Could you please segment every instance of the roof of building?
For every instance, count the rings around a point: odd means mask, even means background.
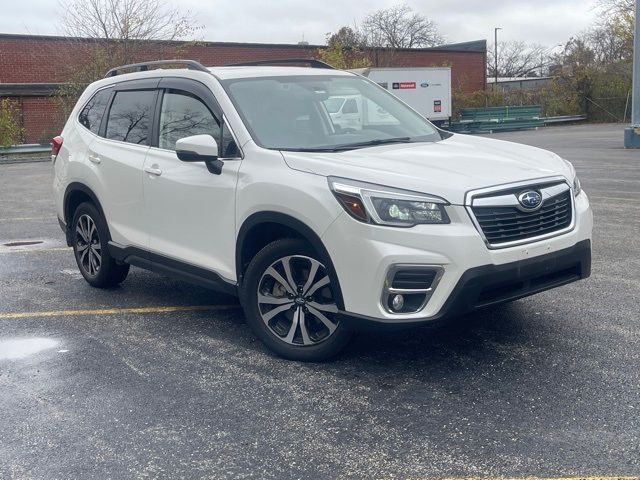
[[[477,41],[472,41],[442,45],[434,47],[428,48],[425,50],[451,51],[460,52],[470,52],[485,53],[487,49],[487,40],[475,40]]]
[[[237,47],[270,48],[276,47],[281,48],[304,49],[312,50],[327,47],[324,45],[306,44],[308,45],[280,43],[258,43],[197,41],[197,44],[203,46]],[[401,48],[395,50],[426,51],[470,52],[481,53],[486,52],[486,40],[477,40],[475,41],[463,42],[423,48]],[[68,37],[48,35],[12,34],[4,33],[0,33],[0,38],[23,40],[64,41],[72,40],[92,42],[100,39]],[[194,42],[188,41],[162,41],[154,40],[148,42],[155,43],[166,43],[179,45]],[[392,48],[383,47],[384,50]]]

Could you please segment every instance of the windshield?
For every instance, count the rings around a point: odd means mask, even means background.
[[[301,75],[235,79],[223,81],[223,85],[257,144],[265,148],[281,150],[306,151],[341,151],[388,143],[437,141],[443,138],[434,126],[395,97],[373,83],[359,76],[331,75],[321,76]]]

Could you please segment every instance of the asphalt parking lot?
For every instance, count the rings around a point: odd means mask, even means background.
[[[593,274],[590,279],[469,317],[445,329],[360,335],[334,363],[298,364],[274,358],[250,332],[235,299],[134,268],[120,288],[104,291],[90,288],[80,276],[57,223],[51,195],[52,166],[48,163],[0,164],[0,478],[312,478],[405,478],[479,476],[640,475],[640,151],[624,151],[621,125],[590,125],[498,134],[493,136],[550,149],[573,161],[593,204],[595,218]],[[5,246],[14,241],[40,241],[32,245]]]

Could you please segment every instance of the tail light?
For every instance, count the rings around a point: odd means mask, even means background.
[[[52,139],[51,156],[55,158],[58,154],[63,144],[63,139],[61,136],[57,136]]]

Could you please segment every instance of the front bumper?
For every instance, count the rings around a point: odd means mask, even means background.
[[[337,218],[321,238],[330,253],[343,298],[343,318],[368,320],[373,323],[394,325],[424,323],[482,306],[525,296],[588,276],[590,269],[590,244],[593,222],[587,195],[583,192],[575,197],[575,223],[572,230],[557,236],[522,245],[498,249],[488,249],[463,206],[447,206],[451,223],[447,225],[421,225],[408,229],[385,227],[359,223],[344,213]],[[382,306],[380,299],[389,269],[398,264],[441,266],[444,272],[428,303],[418,311],[412,313],[392,314]],[[531,278],[532,282],[514,290],[504,298],[496,298],[495,302],[478,302],[469,291],[476,283],[491,284],[516,284]],[[578,264],[579,274],[562,279],[538,278],[537,264],[545,265],[548,274],[562,273],[565,256],[571,264]],[[461,287],[477,275],[478,279],[464,288],[465,294],[459,297]],[[452,303],[459,305],[469,304],[469,308],[452,307]],[[486,300],[490,293],[478,292]]]
[[[518,299],[589,277],[591,270],[591,240],[584,240],[569,248],[537,257],[501,265],[486,265],[469,269],[463,274],[439,313],[427,318],[414,318],[400,322],[395,319],[384,319],[344,312],[338,314],[339,320],[357,329],[376,327],[405,327],[430,323],[471,312],[481,308]]]

